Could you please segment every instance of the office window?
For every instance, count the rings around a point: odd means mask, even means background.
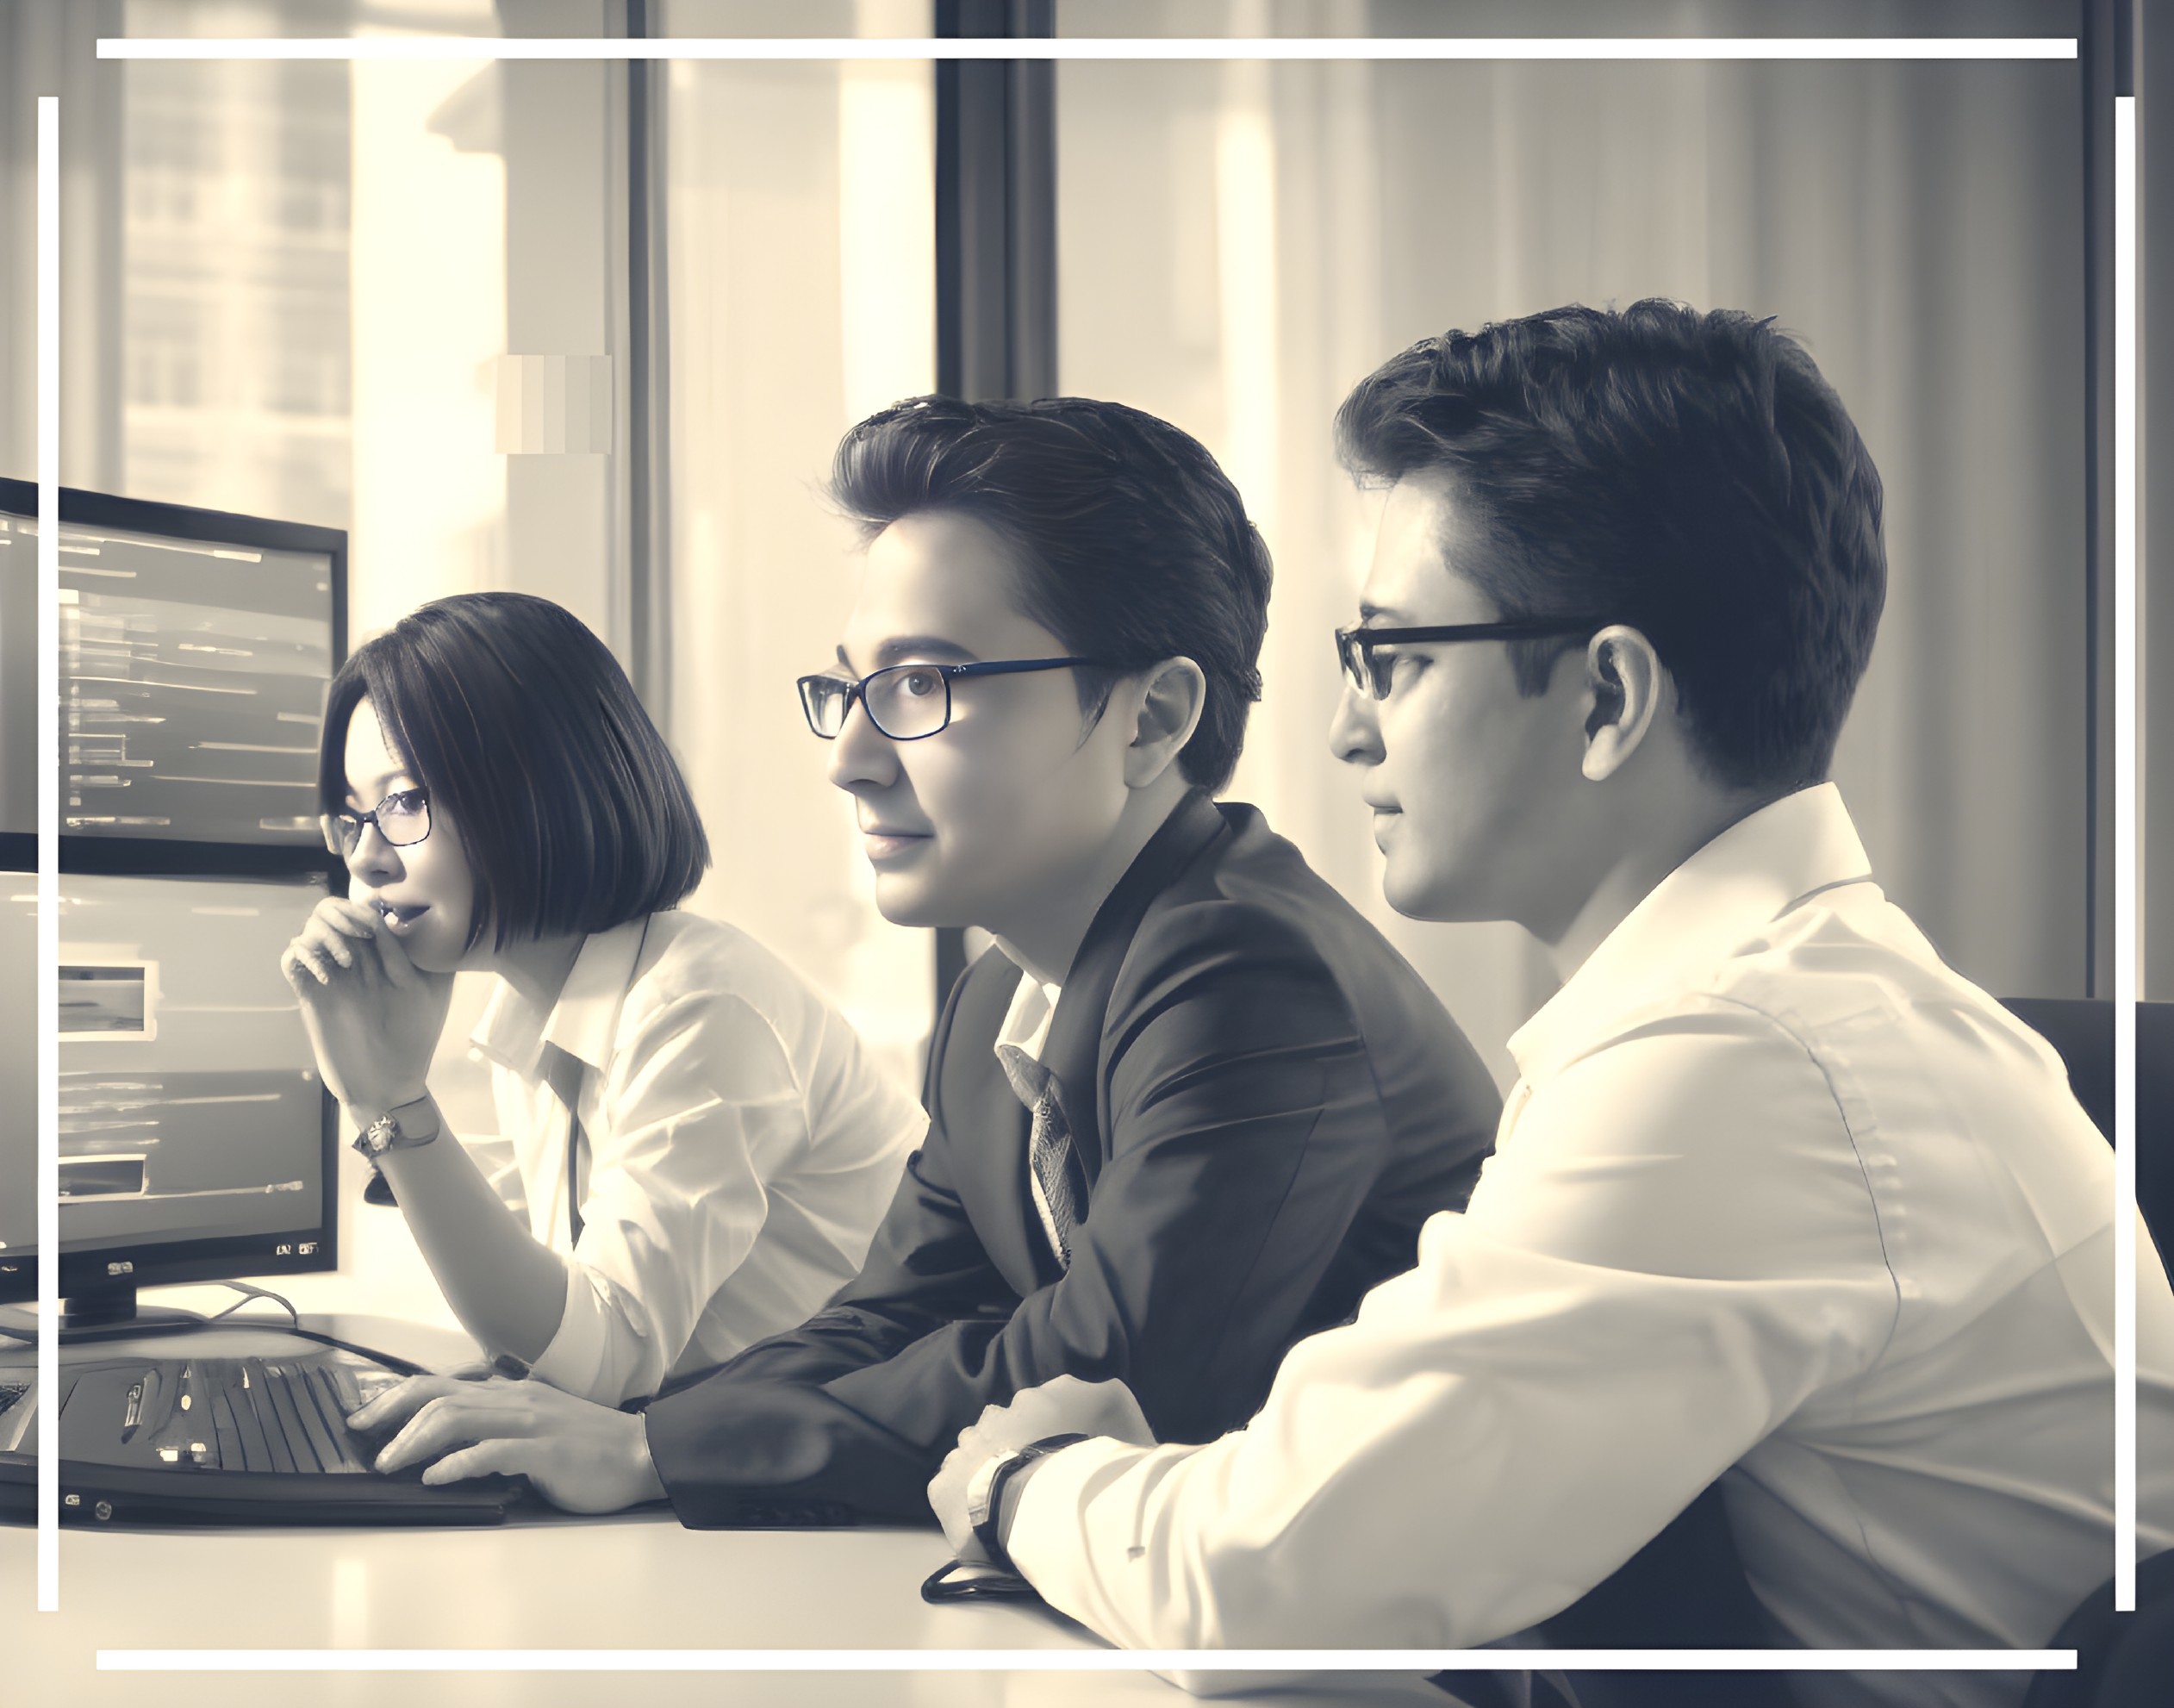
[[[348,67],[338,63],[248,64],[130,62],[121,68],[121,243],[122,358],[118,488],[128,495],[342,527],[352,520],[352,479],[347,372],[351,357],[348,187],[352,142]],[[291,23],[262,5],[172,5],[169,0],[129,0],[124,20],[129,34],[241,33]]]
[[[930,64],[684,62],[670,65],[665,80],[671,502],[670,731],[709,829],[716,864],[691,905],[748,928],[825,988],[897,1078],[918,1086],[920,1053],[932,1021],[932,935],[889,926],[876,911],[850,800],[825,780],[827,748],[807,732],[793,683],[830,660],[855,591],[857,538],[820,496],[832,452],[845,427],[887,402],[934,389],[933,74]],[[784,18],[774,9],[676,0],[660,9],[663,34],[928,34],[928,4],[807,4]]]
[[[1772,315],[1803,338],[1852,411],[1886,481],[1890,592],[1878,644],[1837,759],[1836,775],[1887,888],[1964,973],[2001,994],[2083,995],[2086,944],[2086,677],[2082,271],[2075,70],[2071,65],[1233,63],[1062,64],[1057,75],[1060,385],[1121,398],[1166,415],[1203,439],[1240,485],[1274,553],[1278,570],[1260,704],[1232,795],[1253,801],[1419,965],[1503,1075],[1505,1038],[1554,988],[1537,950],[1513,926],[1415,925],[1388,912],[1355,783],[1328,758],[1324,735],[1338,689],[1327,636],[1352,616],[1370,535],[1369,502],[1336,470],[1329,424],[1351,384],[1415,339],[1573,302],[1623,304],[1650,294]],[[1112,34],[1302,28],[1319,9],[1196,6],[1181,21],[1129,1],[1058,11],[1061,30]],[[1449,28],[1411,6],[1379,6],[1338,26],[1398,35]],[[1592,27],[1631,32],[1640,20],[1593,8]]]

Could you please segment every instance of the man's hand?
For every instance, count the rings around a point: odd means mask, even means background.
[[[433,1052],[445,1024],[454,976],[418,969],[374,907],[343,897],[321,899],[301,932],[281,954],[280,969],[299,999],[302,1019],[326,1084],[344,1107],[377,1114],[421,1095]]]
[[[443,1375],[419,1375],[402,1382],[349,1416],[349,1426],[367,1431],[406,1418],[406,1424],[377,1456],[376,1469],[390,1472],[431,1459],[422,1480],[435,1485],[491,1473],[523,1474],[557,1507],[580,1513],[610,1512],[663,1497],[665,1493],[650,1456],[643,1418],[570,1395],[539,1381],[464,1381]]]
[[[930,1486],[930,1500],[956,1558],[981,1561],[987,1557],[974,1537],[970,1502],[985,1470],[994,1461],[1050,1436],[1072,1433],[1111,1437],[1138,1445],[1153,1446],[1156,1440],[1130,1387],[1115,1380],[1089,1382],[1066,1375],[1015,1395],[1008,1405],[987,1406],[977,1423],[964,1429]]]

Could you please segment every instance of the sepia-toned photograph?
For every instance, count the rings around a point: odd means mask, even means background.
[[[1230,1698],[1272,1708],[2152,1708],[2174,1666],[2174,16],[2151,0],[0,0],[0,1691],[11,1705],[695,1705],[1045,1708]]]

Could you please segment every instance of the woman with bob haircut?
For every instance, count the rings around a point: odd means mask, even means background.
[[[850,1025],[778,958],[733,926],[676,910],[709,863],[708,843],[682,774],[614,658],[576,617],[540,597],[489,591],[428,603],[355,651],[331,683],[321,744],[320,792],[327,845],[347,863],[351,895],[323,900],[281,957],[325,1078],[391,1188],[450,1306],[489,1356],[515,1358],[554,1387],[608,1404],[654,1393],[668,1377],[718,1364],[751,1342],[800,1323],[857,1271],[925,1122],[918,1104],[875,1071]],[[473,1039],[492,1064],[493,1096],[514,1162],[494,1179],[446,1130],[425,1083],[457,970],[490,972],[497,982]]]

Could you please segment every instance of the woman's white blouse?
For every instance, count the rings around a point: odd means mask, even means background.
[[[709,1366],[812,1315],[858,1269],[926,1121],[914,1097],[876,1072],[851,1026],[777,957],[733,926],[671,910],[589,937],[548,1013],[499,980],[470,1040],[489,1062],[502,1144],[472,1146],[502,1198],[527,1214],[533,1233],[566,1259],[566,1298],[559,1331],[533,1370],[555,1387],[608,1404],[654,1392],[669,1375]],[[551,1083],[558,1051],[578,1063],[578,1110],[588,1144],[580,1163],[581,1237],[573,1244],[567,1205],[568,1111]]]

